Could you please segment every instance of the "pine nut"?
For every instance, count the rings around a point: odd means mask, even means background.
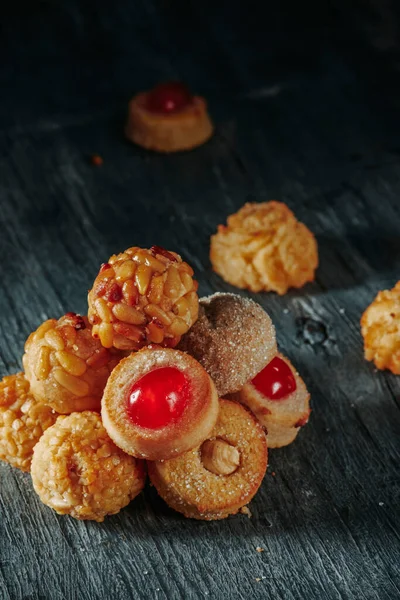
[[[184,317],[187,313],[189,310],[189,317],[190,315],[190,310],[189,303],[186,297],[182,297],[175,303],[174,308],[175,310],[176,308],[176,312],[180,317]]]
[[[55,368],[53,372],[54,379],[63,387],[76,396],[81,397],[88,395],[90,388],[87,382],[72,375],[71,375],[60,368]]]
[[[183,335],[183,334],[187,332],[189,328],[185,321],[179,317],[176,317],[175,319],[170,326],[168,330],[172,335],[177,336]]]
[[[159,304],[160,301],[163,295],[163,292],[165,275],[161,275],[157,276],[153,276],[152,281],[151,279],[150,289],[147,294],[147,297],[150,303],[155,304]]]
[[[53,329],[47,331],[44,337],[46,344],[52,348],[53,349],[59,351],[64,349],[64,342],[60,334],[57,330]]]
[[[192,276],[194,275],[194,271],[193,270],[188,263],[184,262],[182,262],[181,264],[180,262],[179,268],[181,272],[185,272]]]
[[[38,380],[42,380],[46,379],[49,374],[51,367],[50,359],[51,349],[46,346],[41,346],[38,357],[38,361],[35,367],[35,374]]]
[[[131,325],[126,323],[114,323],[113,328],[115,332],[137,343],[143,340],[144,336],[144,330],[135,325]]]
[[[169,267],[167,274],[167,278],[164,285],[164,293],[167,297],[172,298],[177,298],[182,292],[182,283],[179,274],[178,269],[172,266]]]
[[[140,264],[136,272],[135,279],[136,284],[140,294],[145,295],[147,291],[150,281],[152,274],[151,268],[143,264]]]
[[[39,340],[43,338],[46,332],[55,327],[56,323],[57,323],[56,319],[49,319],[41,324],[38,328],[34,333],[34,338],[35,340]]]
[[[122,290],[123,297],[125,301],[128,305],[132,306],[137,304],[138,296],[138,290],[133,280],[128,280],[123,283]]]
[[[172,320],[160,307],[154,304],[150,304],[145,307],[144,308],[145,313],[150,316],[157,319],[159,321],[164,325],[167,326],[171,324]]]
[[[100,340],[100,341],[103,347],[107,348],[111,348],[113,345],[113,328],[111,324],[107,323],[102,323],[99,325],[98,332]]]
[[[180,277],[182,284],[187,292],[191,291],[193,288],[193,280],[191,276],[187,273],[184,271],[180,273]]]
[[[126,304],[120,303],[113,306],[112,311],[115,317],[121,321],[131,324],[136,325],[141,325],[146,322],[146,318],[142,312],[131,306],[129,306]]]
[[[115,277],[117,282],[121,284],[127,280],[134,277],[136,270],[136,265],[132,260],[128,260],[115,267]]]
[[[62,367],[66,372],[70,374],[78,377],[82,375],[86,372],[87,366],[84,360],[72,354],[65,351],[56,352],[56,357],[58,361]]]
[[[159,272],[163,273],[166,269],[166,265],[162,262],[156,258],[152,256],[147,254],[145,258],[145,264],[153,269],[153,271]]]
[[[94,303],[95,307],[96,310],[99,316],[102,321],[108,323],[112,322],[112,314],[106,302],[103,298],[97,298]]]
[[[137,349],[137,343],[123,336],[118,334],[114,334],[114,347],[120,350],[133,350]]]
[[[152,322],[148,325],[148,334],[147,336],[148,340],[154,343],[158,344],[162,342],[164,338],[164,328],[159,326],[156,323]]]

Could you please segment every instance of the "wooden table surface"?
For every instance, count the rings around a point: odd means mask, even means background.
[[[0,596],[1,600],[166,598],[377,599],[399,599],[399,480],[400,378],[377,370],[364,360],[358,319],[379,289],[390,288],[399,279],[400,253],[399,22],[395,1],[245,3],[136,0],[16,1],[0,9],[0,376],[19,370],[25,337],[45,319],[71,311],[86,313],[86,293],[102,261],[129,246],[157,244],[180,252],[195,268],[202,296],[215,291],[236,291],[211,272],[208,256],[209,235],[246,201],[279,199],[287,203],[318,237],[320,264],[315,283],[281,297],[271,294],[250,295],[271,314],[282,351],[295,363],[311,391],[313,412],[309,424],[290,447],[271,451],[266,479],[251,505],[252,518],[242,515],[212,523],[187,520],[168,508],[150,487],[124,510],[100,524],[61,517],[42,505],[32,488],[30,476],[0,463]],[[208,99],[217,130],[211,142],[193,152],[167,156],[145,152],[123,141],[122,129],[127,102],[133,93],[170,78],[180,78]],[[88,158],[95,152],[105,159],[102,167],[93,167]]]

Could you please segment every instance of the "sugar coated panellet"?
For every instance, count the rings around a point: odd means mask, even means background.
[[[221,397],[237,391],[242,388],[244,384],[255,376],[273,357],[277,352],[275,329],[268,314],[261,307],[253,301],[235,294],[223,293],[218,293],[200,300],[199,318],[192,328],[182,339],[178,347],[191,355],[202,364],[213,380]]]
[[[382,370],[387,369],[396,375],[400,375],[400,281],[390,290],[380,291],[374,300],[365,311],[361,319],[361,330],[364,341],[364,353],[366,360],[373,361],[376,367]]]
[[[207,105],[205,99],[199,96],[193,96],[185,85],[179,82],[167,82],[159,85],[149,91],[140,93],[133,97],[129,104],[127,122],[125,132],[127,138],[138,145],[150,150],[166,153],[189,150],[206,142],[213,135],[213,126],[207,111]]]
[[[227,400],[221,400],[218,420],[208,439],[199,447],[171,460],[152,462],[148,462],[148,470],[150,478],[157,491],[170,507],[190,518],[209,520],[223,519],[238,512],[254,497],[264,477],[267,466],[267,446],[264,431],[254,416],[243,405]]]
[[[267,436],[267,443],[269,448],[275,448],[288,445],[295,439],[301,427],[307,423],[310,413],[310,395],[304,382],[289,360],[280,353],[252,380],[246,383],[239,392],[230,396],[234,400],[242,403],[250,409],[265,429]]]
[[[103,426],[100,415],[89,411],[59,417],[54,425],[47,430],[35,447],[31,471],[33,486],[43,503],[63,515],[69,515],[80,520],[92,520],[100,522],[108,515],[116,514],[140,493],[145,484],[145,471],[143,462],[125,454],[112,442]]]
[[[210,258],[214,270],[227,282],[237,287],[249,289],[254,292],[265,291],[274,291],[281,295],[286,293],[290,287],[299,288],[306,283],[314,280],[318,261],[318,250],[315,237],[307,227],[298,221],[293,213],[284,203],[271,201],[262,203],[247,203],[236,213],[228,217],[226,226],[220,225],[216,234],[211,237]]]
[[[214,384],[205,370],[194,358],[177,350],[157,347],[143,349],[123,359],[113,372],[106,386],[102,400],[102,417],[104,425],[113,441],[124,451],[137,457],[158,460],[168,459],[199,445],[206,439],[216,422],[219,408],[218,397]]]
[[[29,471],[34,447],[41,437],[44,431],[54,424],[58,416],[52,408],[36,401],[29,389],[29,383],[22,372],[4,377],[0,383],[0,459],[7,462],[23,471]]]
[[[197,283],[193,278],[193,269],[177,254],[154,245],[150,250],[133,247],[120,254],[112,256],[107,263],[103,264],[88,295],[89,310],[88,314],[89,320],[93,326],[92,334],[107,348],[115,347],[121,350],[137,350],[149,344],[156,344],[169,347],[174,347],[197,319],[198,311]]]
[[[68,313],[59,319],[49,319],[27,338],[23,360],[26,376],[29,381],[32,393],[37,400],[51,406],[57,413],[66,414],[77,411],[90,410],[100,411],[100,403],[103,390],[110,373],[122,356],[121,352],[104,348],[99,341],[92,336],[88,319],[74,313]]]

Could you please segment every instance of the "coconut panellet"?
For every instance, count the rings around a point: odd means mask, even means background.
[[[264,431],[253,414],[237,402],[221,399],[218,419],[214,428],[202,445],[170,460],[152,462],[148,462],[148,470],[151,481],[160,495],[170,507],[190,518],[206,520],[222,519],[235,514],[254,497],[264,477],[267,466],[267,446]]]
[[[178,348],[196,358],[209,374],[215,383],[219,396],[223,396],[239,391],[246,382],[250,380],[265,367],[277,352],[275,329],[270,318],[260,305],[249,299],[235,294],[225,293],[218,293],[200,300],[199,315],[198,319],[187,334],[183,336]]]
[[[88,295],[89,312],[88,316],[93,328],[92,332],[106,348],[114,347],[123,350],[137,350],[149,344],[156,344],[169,347],[174,347],[197,319],[198,311],[197,283],[193,278],[193,269],[177,254],[154,245],[150,250],[133,247],[120,254],[112,256],[101,268]]]
[[[0,459],[23,471],[29,471],[34,447],[46,429],[54,424],[58,415],[53,409],[37,401],[30,392],[29,383],[25,377],[23,372],[7,376],[0,381]]]
[[[59,417],[54,425],[47,430],[35,447],[31,471],[33,485],[42,502],[60,514],[69,515],[80,520],[94,520],[100,522],[108,515],[116,514],[143,490],[146,475],[143,462],[125,454],[112,442],[103,426],[100,415],[90,410]]]
[[[114,349],[106,349],[91,335],[91,327],[87,318],[73,313],[68,313],[59,319],[49,319],[27,338],[23,360],[26,377],[30,384],[31,392],[38,401],[50,406],[58,413],[67,414],[75,411],[92,410],[100,411],[100,403],[103,390],[110,373],[124,354]]]
[[[227,282],[240,288],[245,288],[255,292],[264,291],[274,291],[281,295],[286,293],[290,287],[298,288],[315,279],[315,271],[318,265],[318,248],[314,235],[304,224],[298,221],[292,211],[282,202],[271,201],[259,203],[247,203],[236,213],[228,217],[226,226],[220,225],[216,234],[211,236],[210,249],[210,259],[214,270]]]
[[[203,368],[194,358],[177,350],[157,347],[150,347],[131,354],[119,363],[108,380],[102,399],[102,419],[109,435],[118,446],[126,452],[134,456],[151,460],[163,460],[173,457],[199,445],[209,434],[216,422],[219,407],[217,392],[211,379]]]

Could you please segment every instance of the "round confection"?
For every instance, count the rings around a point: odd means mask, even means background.
[[[390,290],[380,291],[372,303],[365,311],[361,319],[361,330],[364,341],[364,353],[366,360],[373,361],[376,367],[382,370],[387,369],[396,375],[400,375],[400,281]]]
[[[87,318],[69,312],[59,319],[49,319],[27,338],[23,360],[26,377],[30,384],[31,392],[37,400],[52,407],[59,414],[68,414],[75,411],[92,410],[100,411],[100,403],[103,390],[110,373],[122,356],[120,352],[103,348],[99,341],[93,338],[90,325]]]
[[[29,383],[22,372],[4,377],[0,383],[0,459],[9,463],[13,466],[27,472],[30,470],[33,449],[45,430],[54,424],[58,415],[50,407],[36,401],[30,392]]]
[[[197,319],[198,311],[197,283],[193,278],[193,269],[177,255],[154,245],[150,250],[133,247],[120,254],[112,256],[107,263],[103,264],[88,296],[89,309],[88,316],[93,328],[92,332],[106,348],[114,347],[123,350],[137,350],[144,346],[152,343],[170,347],[176,346],[182,336]]]
[[[310,411],[310,395],[304,382],[289,360],[280,353],[252,380],[246,383],[238,393],[232,395],[233,399],[240,402],[248,407],[266,430],[268,448],[275,448],[287,445],[295,439],[301,427],[308,422]]]
[[[103,521],[105,516],[117,513],[139,494],[144,487],[145,479],[144,463],[124,453],[112,442],[104,428],[99,414],[89,411],[58,417],[55,424],[46,431],[34,449],[31,471],[33,485],[42,502],[60,514],[69,515],[77,519]]]
[[[205,143],[213,134],[213,126],[207,111],[207,105],[205,99],[199,96],[193,96],[184,84],[176,82],[169,82],[157,86],[152,90],[137,95],[130,101],[128,111],[128,118],[125,131],[126,137],[131,141],[147,149],[165,153],[189,150]]]
[[[318,261],[318,250],[315,237],[307,227],[298,221],[293,213],[284,203],[271,201],[262,203],[247,203],[235,214],[228,217],[227,226],[220,225],[216,234],[211,237],[210,258],[214,270],[227,282],[237,287],[248,289],[254,292],[265,291],[274,291],[281,295],[286,293],[290,287],[299,288],[306,283],[314,280]]]
[[[235,514],[253,498],[259,488],[267,468],[267,446],[264,432],[261,426],[250,412],[238,403],[223,399],[220,403],[220,410],[218,420],[208,439],[199,447],[180,456],[166,461],[148,462],[149,477],[160,495],[170,507],[190,518],[206,520],[217,520]]]
[[[219,406],[217,392],[211,379],[198,362],[191,357],[177,350],[156,347],[144,349],[123,359],[113,372],[106,386],[102,400],[102,418],[109,435],[119,447],[129,454],[135,456],[152,460],[167,459],[182,453],[200,444],[208,435],[214,426],[217,418]]]
[[[261,307],[252,300],[228,293],[218,293],[200,300],[199,317],[197,321],[191,329],[182,339],[178,348],[187,352],[199,361],[209,374],[213,380],[221,397],[237,391],[248,381],[254,377],[273,357],[277,351],[275,329],[268,314]]]

